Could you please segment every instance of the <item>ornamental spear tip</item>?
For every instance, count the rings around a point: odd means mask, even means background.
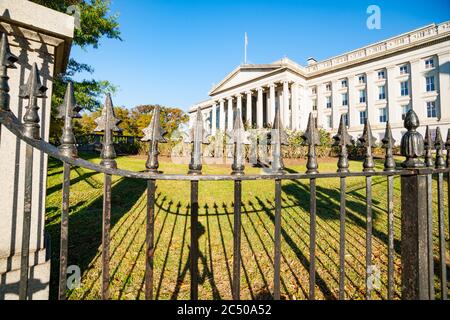
[[[156,173],[159,166],[158,157],[159,153],[158,148],[158,143],[165,143],[167,142],[164,136],[167,132],[162,129],[160,122],[160,107],[158,104],[154,109],[151,121],[148,127],[142,130],[145,136],[140,141],[150,141],[150,145],[148,157],[146,163],[146,167],[150,173],[151,172]]]
[[[107,93],[105,100],[104,106],[101,113],[101,116],[94,120],[97,126],[94,130],[96,132],[111,130],[117,132],[123,131],[117,126],[121,123],[120,119],[116,118],[111,97],[111,95]]]
[[[320,137],[315,119],[312,113],[311,114],[310,112],[308,121],[307,128],[302,137],[304,140],[304,145],[312,146],[316,146],[320,145]]]
[[[201,159],[202,155],[201,144],[209,144],[208,138],[208,134],[204,127],[203,119],[200,106],[197,109],[196,116],[195,120],[189,134],[188,142],[192,143],[191,161],[189,165],[189,174],[201,174],[202,164]]]
[[[244,172],[244,160],[245,158],[244,153],[244,149],[243,144],[250,144],[249,136],[248,132],[244,130],[241,113],[241,109],[238,107],[236,114],[234,125],[234,130],[229,133],[230,138],[227,144],[233,144],[234,146],[233,162],[232,167],[232,174],[237,175],[242,175]]]
[[[64,98],[63,104],[61,104],[58,108],[58,118],[81,118],[81,115],[79,113],[82,109],[82,107],[76,103],[76,100],[74,94],[73,82],[68,82],[65,95]]]
[[[26,84],[21,86],[20,87],[20,91],[19,96],[22,98],[32,99],[35,98],[45,98],[45,92],[47,91],[47,87],[43,86],[40,79],[39,72],[38,68],[36,63],[33,63],[33,65]]]
[[[436,134],[435,141],[434,145],[436,150],[436,157],[435,164],[436,168],[441,169],[446,167],[446,163],[444,159],[443,152],[443,150],[445,145],[443,141],[440,129],[440,127],[436,127]]]
[[[431,135],[431,130],[430,130],[428,125],[427,125],[424,139],[425,157],[425,165],[428,167],[433,167],[434,165],[432,157],[432,149],[433,143]]]
[[[14,63],[18,61],[17,57],[11,53],[6,33],[3,33],[1,38],[0,49],[0,65],[7,68],[15,68]]]
[[[281,145],[288,145],[288,138],[286,133],[283,128],[280,112],[280,108],[276,107],[274,119],[274,125],[271,136],[272,152],[273,157],[272,164],[272,171],[278,174],[282,174],[284,169],[284,165],[282,155],[282,150]]]
[[[347,131],[347,127],[344,120],[344,113],[341,116],[339,127],[337,134],[333,137],[334,141],[334,146],[339,146],[340,148],[338,164],[337,163],[338,168],[338,172],[348,172],[349,165],[348,161],[348,157],[347,146],[353,146],[353,138],[349,135]]]
[[[363,163],[363,171],[367,172],[370,171],[374,171],[375,164],[374,163],[372,153],[372,148],[374,145],[376,141],[376,139],[372,134],[370,123],[368,120],[366,120],[362,136],[359,139],[361,146],[365,147],[366,150],[365,159]]]
[[[394,171],[395,169],[395,162],[393,156],[393,149],[395,145],[395,140],[393,137],[391,127],[389,121],[387,121],[386,126],[384,138],[382,140],[382,147],[387,150],[386,151],[384,166],[384,170],[387,171]]]

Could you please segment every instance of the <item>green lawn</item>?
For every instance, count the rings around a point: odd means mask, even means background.
[[[116,299],[144,299],[144,294],[146,185],[145,181],[113,177],[113,195],[111,241],[111,298]],[[189,182],[165,181],[157,183],[155,234],[155,295],[157,299],[189,299],[190,279],[188,262],[190,237],[189,210]],[[201,182],[199,221],[203,227],[199,241],[200,249],[199,269],[200,273],[199,299],[230,299],[233,255],[233,182]],[[79,265],[82,271],[82,286],[69,293],[70,299],[100,299],[101,251],[101,224],[103,175],[80,168],[74,168],[71,173],[69,252],[69,265]],[[241,297],[245,299],[269,299],[273,287],[274,181],[244,181],[243,186]],[[309,181],[284,181],[282,187],[282,225],[281,290],[284,299],[305,299],[308,293],[309,241]],[[317,183],[317,208],[316,295],[318,299],[334,299],[338,297],[339,261],[339,179],[319,179]],[[363,299],[365,290],[365,178],[347,178],[346,257],[346,299]],[[381,288],[374,293],[374,298],[386,298],[387,274],[387,248],[386,177],[373,177],[373,262],[381,271]],[[49,164],[46,229],[52,238],[52,298],[56,296],[57,286],[62,173],[61,163],[52,160]],[[394,192],[395,216],[395,242],[396,298],[399,298],[400,282],[400,179],[395,177]],[[119,168],[141,171],[145,166],[145,159],[137,157],[118,157]],[[185,173],[188,166],[162,162],[160,168],[167,173]],[[230,168],[222,166],[204,166],[204,173],[230,173]],[[319,161],[320,172],[336,171],[336,161]],[[435,209],[435,263],[438,263],[437,240],[437,215]],[[351,171],[361,171],[361,162],[350,161]],[[305,164],[289,166],[289,170],[305,172]],[[246,166],[246,173],[259,173],[261,169]],[[445,221],[446,238],[448,242],[448,220]],[[376,161],[378,171],[382,169],[382,161]],[[438,278],[436,276],[436,290],[439,295]],[[444,202],[448,203],[446,190]],[[436,197],[433,204],[436,210]]]

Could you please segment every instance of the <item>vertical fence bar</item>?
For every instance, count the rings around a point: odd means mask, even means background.
[[[316,240],[316,178],[311,178],[310,181],[310,242],[309,246],[310,251],[309,280],[309,299],[314,301],[315,297],[315,283],[316,273],[315,262]]]
[[[198,300],[198,231],[198,195],[198,181],[191,181],[191,237],[190,260],[191,289],[190,296],[191,300]]]
[[[368,176],[370,177],[366,177],[366,215],[367,213],[366,220],[366,299],[370,300],[372,297],[372,285],[371,281],[372,269],[372,231],[373,227],[372,216],[372,177]]]
[[[394,176],[387,176],[387,183],[388,213],[388,273],[388,300],[392,300],[394,296],[394,252],[395,254],[394,247],[394,214],[393,191],[393,182]]]
[[[147,211],[146,238],[146,258],[145,281],[145,300],[153,300],[153,287],[154,255],[154,215],[155,199],[156,181],[153,179],[149,179],[147,183]]]
[[[444,212],[443,199],[444,201],[443,194],[443,173],[438,173],[438,178],[437,182],[438,182],[437,188],[438,198],[438,213],[439,235],[439,244],[441,280],[441,296],[443,300],[447,300],[448,293],[447,290],[447,284],[446,261],[446,252],[445,239]]]
[[[111,175],[105,173],[104,178],[104,186],[103,205],[102,228],[102,275],[101,298],[104,300],[108,300],[110,296],[109,293],[109,280],[110,270],[109,266],[110,258],[110,229],[111,207]]]
[[[241,252],[241,184],[242,184],[241,180],[236,180],[234,183],[234,217],[233,250],[233,300],[240,300],[240,274]]]
[[[68,254],[68,249],[69,207],[70,176],[70,164],[63,162],[63,174],[62,197],[61,224],[60,227],[61,228],[60,235],[60,257],[59,280],[59,290],[58,294],[59,300],[66,300],[66,278],[67,274]]]
[[[20,284],[19,291],[19,300],[26,300],[28,296],[28,283],[29,261],[29,252],[30,238],[31,220],[32,198],[32,186],[33,164],[33,147],[27,144],[26,147],[25,174],[24,208],[23,223],[22,235],[21,258]]]
[[[434,288],[434,256],[433,233],[433,212],[432,208],[433,204],[432,197],[432,174],[428,174],[426,178],[427,180],[427,228],[428,250],[428,279],[429,293],[430,299],[434,299],[435,295]]]
[[[340,268],[339,277],[339,299],[344,301],[345,297],[345,231],[346,209],[346,180],[343,176],[340,179],[340,229],[339,252],[339,260],[340,258],[339,264]]]
[[[281,180],[277,179],[275,181],[275,227],[274,244],[275,248],[274,255],[274,299],[279,300],[281,295],[280,292],[280,275],[281,253]]]

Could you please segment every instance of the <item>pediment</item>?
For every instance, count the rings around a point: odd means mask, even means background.
[[[257,78],[263,77],[263,76],[272,72],[280,68],[280,66],[272,65],[267,66],[251,67],[240,67],[234,71],[230,74],[224,79],[215,87],[213,89],[210,93],[210,95],[214,95],[216,93],[236,86],[253,80]]]

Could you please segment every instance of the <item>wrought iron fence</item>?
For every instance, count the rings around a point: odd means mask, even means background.
[[[10,53],[6,37],[1,39],[0,64],[0,123],[26,144],[24,207],[20,285],[19,294],[20,299],[27,299],[29,272],[28,253],[29,249],[32,195],[33,150],[39,150],[63,162],[63,171],[59,284],[59,299],[66,299],[66,285],[68,250],[70,171],[72,166],[82,167],[104,174],[102,236],[102,268],[101,299],[109,299],[110,266],[110,250],[111,183],[112,175],[147,180],[145,299],[153,299],[154,219],[156,182],[164,180],[181,180],[190,182],[190,220],[191,228],[190,273],[191,277],[190,292],[191,299],[198,299],[198,238],[199,184],[214,181],[232,181],[234,185],[232,299],[240,299],[241,243],[241,220],[242,182],[250,180],[274,180],[275,199],[274,218],[274,270],[273,299],[280,299],[280,283],[282,182],[289,180],[308,180],[310,189],[309,224],[310,229],[309,250],[309,299],[315,299],[316,269],[316,179],[340,178],[339,299],[345,299],[346,205],[346,179],[350,177],[364,177],[366,182],[366,262],[366,299],[372,299],[372,289],[369,282],[372,273],[372,177],[385,177],[387,181],[388,249],[388,299],[392,299],[394,292],[394,228],[393,177],[401,177],[401,203],[402,207],[401,228],[402,299],[434,299],[434,282],[432,194],[431,184],[433,175],[437,176],[437,199],[438,203],[440,291],[443,299],[447,299],[446,253],[444,215],[444,173],[450,183],[450,131],[445,144],[438,126],[434,142],[428,129],[424,139],[416,130],[419,125],[418,117],[412,110],[408,112],[404,123],[407,130],[401,141],[401,153],[406,158],[401,167],[397,167],[393,157],[394,139],[388,122],[383,141],[385,152],[384,171],[376,171],[372,151],[375,142],[369,122],[365,123],[363,135],[358,140],[365,153],[362,171],[350,173],[347,148],[354,143],[342,117],[338,132],[333,138],[339,153],[336,172],[320,173],[315,149],[320,143],[316,119],[310,114],[307,129],[303,136],[304,143],[308,148],[306,173],[287,173],[284,169],[282,149],[287,142],[280,116],[280,109],[276,109],[271,139],[271,172],[264,174],[245,174],[245,159],[244,144],[248,143],[239,108],[234,121],[234,130],[230,134],[230,142],[234,149],[231,175],[202,175],[202,145],[208,142],[201,111],[197,110],[195,122],[190,130],[189,141],[193,144],[188,174],[164,174],[158,170],[158,144],[167,142],[159,120],[159,107],[155,108],[151,122],[145,130],[143,140],[151,143],[145,172],[136,172],[117,168],[112,137],[112,131],[119,131],[119,120],[115,117],[111,97],[107,96],[101,115],[96,121],[97,125],[96,131],[104,131],[100,165],[77,158],[76,142],[72,129],[72,119],[78,117],[81,109],[75,102],[72,84],[68,85],[64,102],[59,109],[60,115],[65,121],[60,147],[56,147],[42,140],[39,135],[38,99],[44,97],[46,88],[41,85],[38,68],[34,63],[27,84],[21,87],[20,97],[29,101],[22,122],[10,111],[7,69],[14,67],[17,58]],[[443,159],[445,149],[448,157]],[[433,161],[433,148],[436,155]]]

